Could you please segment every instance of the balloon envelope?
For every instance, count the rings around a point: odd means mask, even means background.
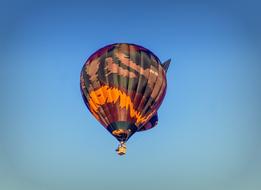
[[[112,44],[100,49],[90,56],[84,65],[81,72],[80,83],[82,95],[86,105],[92,114],[118,141],[125,142],[137,131],[146,129],[148,122],[154,117],[153,123],[151,124],[155,125],[157,118],[155,118],[156,113],[164,98],[166,90],[166,68],[168,68],[168,64],[162,65],[159,59],[149,50],[139,45],[122,43]]]

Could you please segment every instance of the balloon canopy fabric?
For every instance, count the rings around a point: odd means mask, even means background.
[[[157,111],[161,104],[165,95],[167,83],[166,78],[166,72],[170,63],[170,60],[162,64],[156,55],[147,49],[139,45],[122,43],[117,43],[106,46],[93,53],[87,60],[82,69],[80,79],[80,85],[83,99],[87,107],[95,118],[121,143],[120,148],[126,148],[125,143],[135,132],[147,130],[155,126],[158,121]]]
[[[146,123],[139,129],[138,130],[137,132],[146,131],[151,129],[157,126],[158,122],[158,117],[157,113],[153,115],[150,120]]]

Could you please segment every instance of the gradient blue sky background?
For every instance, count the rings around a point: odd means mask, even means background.
[[[87,1],[83,2],[53,1],[0,1],[0,81],[1,85],[0,106],[0,190],[88,190],[121,189],[132,190],[137,189],[166,190],[261,190],[261,184],[261,53],[260,4],[256,1],[235,2],[181,1]],[[151,50],[163,61],[169,58],[173,60],[168,73],[168,85],[167,94],[159,112],[159,127],[145,133],[138,133],[128,141],[128,154],[124,157],[120,157],[114,152],[118,142],[106,132],[87,110],[81,98],[79,86],[79,76],[81,68],[88,56],[102,46],[117,42],[126,42],[139,44]]]

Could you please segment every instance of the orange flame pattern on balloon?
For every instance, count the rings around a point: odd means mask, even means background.
[[[97,119],[99,119],[98,115],[98,108],[103,105],[107,103],[116,103],[118,100],[120,108],[124,108],[128,110],[129,109],[130,118],[131,117],[136,119],[136,125],[146,122],[149,118],[151,116],[155,113],[153,112],[151,113],[146,116],[142,116],[141,113],[136,110],[135,109],[130,97],[125,93],[116,88],[110,87],[106,85],[104,85],[98,89],[90,92],[89,97],[89,103],[91,112],[92,112]]]

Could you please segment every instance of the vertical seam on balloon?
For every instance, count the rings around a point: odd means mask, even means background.
[[[87,88],[86,87],[86,92],[87,94],[85,95],[86,101],[87,99],[86,104],[88,104],[87,107],[93,115],[93,112],[91,111],[92,109],[90,105],[89,106],[89,101],[87,97],[86,99],[86,95],[88,95],[88,96],[91,100],[91,97],[89,96],[89,92]],[[106,125],[106,123],[103,118],[102,115],[103,114],[99,112],[95,112],[96,115],[97,113],[97,115],[101,121],[99,122],[102,123],[104,125],[105,123]],[[84,82],[85,83],[86,83],[84,78],[85,77],[83,76],[88,74],[85,72],[85,68],[84,66],[84,71],[82,71]],[[90,88],[90,86],[94,89],[92,85],[91,84],[90,82],[89,86]]]
[[[105,59],[103,65],[104,63],[103,73],[104,71],[105,80],[108,86],[110,86],[109,83],[108,75],[107,74],[105,68],[106,70],[106,59],[108,56],[108,51],[106,51],[105,54],[106,54]],[[107,104],[104,106],[107,107],[108,111],[109,112],[106,112],[107,117],[108,115],[108,121],[109,121],[108,125],[113,122],[114,118],[115,119],[112,114],[113,113],[110,108],[109,106],[106,106]],[[109,91],[108,95],[111,97],[111,92]]]
[[[155,98],[154,105],[152,105],[152,107],[157,106],[155,108],[155,110],[158,110],[159,106],[161,105],[162,101],[160,103],[159,100],[158,100],[160,96],[160,93],[159,93],[158,94]],[[167,85],[165,72],[164,74],[165,78],[163,78],[160,88],[159,92],[160,92],[162,91],[162,89],[165,91],[166,91],[166,85]],[[165,92],[164,93],[163,91],[161,95],[163,96],[164,99],[165,93]],[[163,68],[160,63],[159,66],[160,67],[162,67],[162,70],[164,73],[164,70]],[[165,83],[165,88],[163,84]],[[158,101],[158,105],[156,106],[156,105]],[[164,87],[165,89],[163,89]]]
[[[151,93],[152,95],[155,89],[155,87],[159,79],[160,74],[158,73],[157,77],[153,85]],[[157,62],[157,66],[158,66],[157,70],[159,73],[159,69],[160,63],[156,61]],[[148,101],[145,103],[144,108],[147,106],[150,100],[149,98]],[[145,115],[143,116],[147,115],[148,111],[143,113],[142,111],[142,115]],[[152,55],[150,55],[150,60],[152,60]],[[148,121],[150,119],[149,117]],[[159,91],[160,93],[160,88]]]
[[[83,99],[85,104],[90,111],[89,105],[87,104],[87,100],[86,95],[87,97],[88,93],[86,89],[85,81],[84,80],[83,73],[81,70],[80,77],[80,88]],[[85,90],[84,87],[82,85],[83,82],[85,86]],[[85,92],[86,90],[86,94]]]
[[[129,85],[130,87],[130,59],[128,59],[128,69],[127,67],[128,71],[128,77],[127,81],[128,79],[127,88],[127,94],[130,98],[131,97],[130,92]],[[127,56],[131,55],[129,53],[131,52],[129,51],[130,49],[128,44],[127,46],[128,50],[127,51],[129,55],[127,55]],[[129,118],[131,118],[130,115],[130,113],[129,114]],[[127,107],[127,103],[126,101],[126,105]],[[130,112],[130,110],[126,110],[129,111]]]
[[[118,74],[113,74],[112,77],[113,87],[119,89],[119,83],[118,76],[119,78]],[[119,120],[118,111],[119,113],[119,107],[117,106],[112,107],[115,109],[113,110],[112,110],[114,114],[115,118],[114,117],[115,121],[117,121]],[[115,58],[115,52],[117,48],[116,43],[115,45],[116,47],[114,48],[113,49],[112,57],[111,57],[113,61],[117,60]],[[119,73],[119,65],[117,68],[117,73]],[[114,63],[117,64],[118,64],[118,60],[117,62]],[[117,82],[117,87],[116,85]],[[115,104],[117,103],[116,101]],[[113,95],[114,97],[114,94]]]
[[[99,115],[103,116],[99,118],[105,121],[104,122],[106,126],[103,127],[107,127],[109,124],[109,122],[106,117],[106,113],[104,111],[102,107],[100,107],[100,111],[97,113],[102,113]],[[95,93],[96,97],[98,97],[96,93],[95,92],[95,90],[91,82],[90,83],[90,87],[91,85],[94,90],[94,94]],[[101,87],[100,81],[98,80],[96,80],[99,84]],[[102,94],[104,97],[103,93]]]
[[[139,74],[141,73],[141,69],[144,68],[144,62],[142,56],[142,52],[144,51],[138,50],[140,53],[140,69],[139,73],[138,77],[139,75],[138,79],[138,83],[135,96],[136,99],[136,95],[139,94],[137,91],[138,88],[141,80],[142,80],[141,77],[143,75]],[[141,98],[139,102],[138,101],[138,106],[137,105],[136,110],[138,110],[140,114],[141,112],[139,111],[138,107],[139,109],[139,107],[143,98],[143,96],[141,93]],[[144,87],[146,90],[147,85],[145,85],[142,90],[143,91]],[[141,127],[137,126],[138,129]],[[135,103],[135,98],[134,101]],[[140,122],[139,125],[141,124]],[[148,83],[148,80],[147,81]]]
[[[104,107],[102,106],[101,105],[101,110],[105,113],[105,117],[103,118],[107,121],[106,126],[107,124],[106,128],[110,123],[109,118],[108,119],[108,114],[106,110],[107,109],[102,108]],[[99,63],[100,61],[99,67],[97,73],[99,77],[99,71],[101,68],[100,69],[101,64],[101,60],[99,56]],[[104,85],[102,85],[100,80],[97,80],[101,88],[102,86]],[[103,93],[101,93],[103,97],[104,100],[105,98],[105,96],[103,91],[100,91]],[[104,51],[107,53],[107,50]],[[105,107],[106,107],[106,103],[104,106]]]
[[[146,97],[144,96],[146,93],[147,88],[148,90],[149,85],[148,84],[150,77],[151,72],[149,72],[148,77],[146,78],[148,78],[145,89],[144,94],[143,94],[140,102],[138,106],[137,110],[139,110],[142,102],[145,98],[146,100]],[[140,111],[141,115],[144,115],[145,117],[145,114],[142,114],[142,110],[141,113]],[[141,56],[143,53],[146,54],[144,52],[141,52]],[[141,127],[138,128],[141,128],[143,126],[144,122],[141,126]],[[150,70],[152,66],[150,63]],[[146,101],[144,105],[148,104],[147,103]],[[154,88],[152,88],[151,90],[152,92]],[[145,124],[147,122],[146,120]],[[142,57],[141,58],[143,61]],[[158,79],[158,76],[157,77]],[[144,109],[144,106],[143,107]]]
[[[153,93],[155,89],[155,87],[159,79],[159,73],[157,76],[157,79],[156,79],[152,88],[151,94],[153,94]],[[143,113],[142,111],[142,115],[146,116],[146,117],[150,114],[154,112],[150,112],[149,114],[147,113],[151,110],[148,111]],[[150,99],[149,98],[144,107],[145,108],[147,106]],[[149,116],[147,121],[154,115],[152,114],[150,117]],[[159,65],[161,65],[157,62],[158,63],[158,67],[157,69],[159,72]],[[152,60],[152,57],[151,59],[152,55],[150,55],[150,59]],[[154,110],[155,113],[157,110]],[[160,93],[160,90],[159,91]]]
[[[166,74],[165,75],[164,81],[162,81],[162,84],[160,90],[161,92],[162,90],[163,89],[164,91],[162,93],[162,101],[160,102],[159,103],[156,108],[157,109],[158,109],[163,101],[163,99],[166,93],[167,87]],[[158,99],[160,98],[159,93],[158,95],[155,99],[155,105],[157,101],[160,101]],[[163,85],[165,82],[165,86],[163,86]],[[164,69],[163,70],[164,72]],[[163,88],[164,87],[164,89]]]
[[[140,70],[138,73],[137,82],[138,80],[137,85],[135,91],[134,90],[135,94],[133,100],[134,105],[136,102],[137,95],[139,94],[138,91],[139,86],[141,82],[140,82],[139,78],[140,80],[140,75],[142,63],[141,61]],[[131,45],[129,45],[130,47],[129,46],[130,52],[129,51],[130,55],[130,58],[128,59],[131,59],[131,48],[130,50]],[[136,57],[133,59],[135,60],[134,62],[136,65]],[[136,121],[135,122],[136,124]],[[138,126],[137,127],[138,129]]]
[[[108,106],[108,110],[110,113],[109,114],[111,115],[111,119],[110,123],[111,123],[115,120],[114,115],[111,114],[113,114],[113,110],[110,109],[112,108]],[[109,76],[108,72],[107,74],[105,68],[107,67],[104,67],[104,73],[106,73],[105,75],[105,79],[108,86],[110,86],[109,80]],[[108,53],[107,55],[108,52],[106,50],[106,54],[105,63],[103,64],[107,64],[106,61],[106,60],[108,56],[107,57]],[[112,95],[110,90],[108,94],[111,99],[112,97]]]
[[[119,74],[120,62],[121,61],[117,60],[118,63],[115,64],[118,64],[117,71],[117,77],[118,89],[120,89],[121,88],[120,83],[120,75]],[[119,112],[119,106],[114,106],[118,109],[116,109],[117,114],[116,112],[117,117],[117,121],[119,121],[119,114],[120,110]],[[115,47],[115,52],[118,53],[119,51],[119,47],[117,47],[116,49]],[[112,54],[115,55],[115,54],[116,53]]]

